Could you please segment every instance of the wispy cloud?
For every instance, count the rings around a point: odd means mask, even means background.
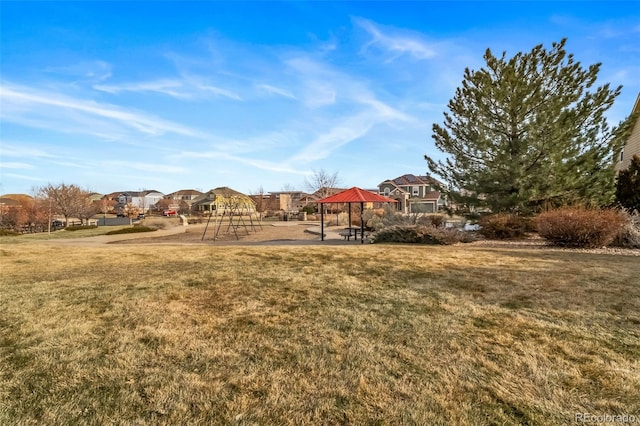
[[[187,173],[189,170],[183,167],[168,164],[150,163],[123,161],[106,161],[101,164],[106,167],[116,168],[119,170],[127,170],[131,171],[134,170],[148,172],[156,172],[161,171],[165,174],[176,174]]]
[[[20,142],[10,141],[3,140],[2,144],[0,147],[0,153],[2,157],[21,158],[55,157],[45,150],[37,147],[29,146],[24,142]]]
[[[346,119],[326,132],[318,136],[292,157],[290,161],[294,163],[301,163],[306,164],[326,158],[334,151],[351,142],[367,134],[374,124],[369,114],[364,113]]]
[[[182,100],[189,100],[207,98],[210,94],[219,97],[223,97],[238,101],[243,100],[240,96],[232,91],[203,83],[192,79],[185,80],[169,79],[159,80],[146,82],[128,83],[113,85],[94,85],[93,89],[114,94],[118,94],[124,92],[153,92],[162,94]]]
[[[157,80],[155,81],[134,83],[130,83],[115,85],[94,85],[93,89],[114,94],[118,94],[124,92],[155,92],[182,99],[192,98],[190,94],[176,90],[183,88],[183,83],[177,80]]]
[[[199,84],[195,85],[196,89],[211,93],[215,95],[225,97],[234,100],[238,101],[242,101],[242,98],[237,94],[232,91],[225,89],[205,84]]]
[[[292,93],[284,89],[270,85],[266,84],[256,84],[256,88],[268,93],[269,94],[273,94],[282,96],[287,98],[294,99],[298,99]]]
[[[289,173],[303,175],[307,175],[309,171],[304,171],[298,170],[291,166],[289,161],[285,160],[278,162],[269,161],[251,158],[246,156],[242,156],[233,155],[220,151],[209,151],[203,152],[189,151],[185,151],[180,154],[181,157],[187,158],[210,159],[218,159],[236,162],[242,164],[248,165],[263,170],[281,173]]]
[[[3,104],[3,120],[19,122],[26,120],[38,120],[38,116],[47,118],[40,121],[41,126],[66,133],[69,120],[74,122],[98,118],[115,123],[122,127],[132,129],[143,134],[155,136],[171,133],[185,136],[204,137],[202,133],[176,123],[142,113],[129,111],[115,105],[103,104],[90,100],[77,99],[63,94],[39,90],[3,82],[0,92],[0,98]],[[86,126],[88,133],[92,133],[89,126]],[[74,114],[64,114],[70,111]]]
[[[383,102],[376,99],[368,95],[358,97],[358,101],[363,104],[371,107],[377,117],[379,121],[391,121],[414,122],[415,118],[394,108]]]
[[[368,106],[359,113],[345,118],[327,131],[320,134],[292,157],[288,162],[306,164],[330,157],[332,153],[346,145],[366,136],[376,125],[400,122],[406,123],[416,121],[413,117],[395,109],[376,99],[367,96],[363,96],[356,99],[364,105]]]
[[[34,166],[30,164],[18,162],[6,162],[2,161],[4,162],[0,162],[0,168],[5,169],[30,169],[34,168]]]
[[[88,169],[95,169],[96,165],[91,162],[87,162],[86,159],[75,159],[75,161],[52,161],[51,163],[65,168]]]
[[[335,104],[339,95],[337,86],[345,86],[345,82],[348,78],[325,64],[306,56],[297,56],[284,61],[285,65],[290,68],[294,75],[296,75],[296,84],[298,85],[302,100],[307,107],[312,108],[318,108]]]
[[[384,33],[379,26],[369,20],[361,18],[353,18],[353,22],[371,35],[372,39],[362,48],[365,50],[372,46],[376,46],[381,49],[388,51],[392,54],[387,61],[392,61],[400,56],[407,54],[417,59],[421,60],[430,59],[436,55],[436,51],[417,36],[401,35],[392,35]]]
[[[106,80],[112,76],[112,65],[104,61],[98,60],[93,61],[86,61],[64,66],[50,66],[45,68],[44,72],[48,73],[59,74],[67,76],[71,76],[81,80],[92,82],[101,82]]]
[[[45,182],[48,180],[43,178],[31,175],[26,175],[11,173],[4,173],[3,176],[5,177],[9,177],[20,180],[23,180],[35,182]]]
[[[308,107],[315,108],[332,105],[336,103],[338,92],[332,84],[328,82],[314,81],[307,82],[306,88],[307,92],[305,98],[305,103]]]

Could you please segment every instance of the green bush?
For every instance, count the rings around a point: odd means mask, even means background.
[[[97,228],[97,225],[89,225],[85,226],[81,225],[72,225],[74,226],[69,226],[65,228],[65,230],[70,231],[75,231],[82,230],[93,229]]]
[[[532,228],[531,223],[531,219],[518,215],[506,213],[499,213],[481,217],[478,222],[480,228],[478,232],[484,237],[489,239],[506,240],[523,238]]]
[[[316,207],[313,205],[305,205],[301,210],[302,212],[306,212],[308,214],[315,214],[316,212]]]
[[[394,225],[385,228],[377,232],[373,240],[374,243],[388,242],[405,243],[412,243],[438,245],[448,245],[463,242],[468,242],[475,241],[475,236],[471,233],[464,232],[453,228],[434,228],[433,226],[415,225]]]
[[[105,235],[131,234],[132,233],[150,232],[155,231],[158,229],[144,226],[134,226],[134,227],[115,230],[107,232]]]
[[[629,218],[619,211],[590,209],[582,207],[566,207],[539,214],[535,219],[539,235],[554,245],[568,247],[594,248],[610,245],[623,229]]]

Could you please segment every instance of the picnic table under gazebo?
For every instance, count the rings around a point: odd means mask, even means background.
[[[345,190],[317,201],[315,202],[320,205],[321,223],[321,240],[324,241],[324,204],[349,204],[348,215],[349,213],[348,223],[349,235],[351,235],[351,230],[354,230],[355,239],[357,240],[357,231],[351,225],[351,204],[356,203],[360,204],[361,217],[359,230],[361,243],[364,243],[364,222],[363,217],[364,207],[364,203],[374,202],[385,203],[396,203],[396,200],[356,187],[352,187],[352,188]]]

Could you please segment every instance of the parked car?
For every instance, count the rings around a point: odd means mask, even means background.
[[[65,226],[65,222],[60,220],[54,219],[51,224],[51,227],[55,229],[62,228],[66,227]]]
[[[174,210],[164,210],[163,212],[163,216],[176,216],[177,214],[178,213]]]
[[[137,219],[140,220],[145,218],[145,214],[144,213],[140,213],[139,215],[138,213]]]

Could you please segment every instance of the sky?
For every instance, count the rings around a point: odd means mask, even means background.
[[[192,1],[95,1],[2,1],[0,8],[0,194],[27,193],[49,184],[74,184],[93,192],[157,190],[166,194],[183,189],[206,190],[224,185],[246,193],[304,189],[316,172],[338,173],[342,187],[374,188],[383,181],[407,174],[423,175],[428,171],[423,155],[444,158],[432,141],[432,125],[442,123],[447,104],[462,82],[465,68],[480,69],[486,49],[509,56],[568,38],[566,50],[585,66],[602,62],[598,84],[622,85],[622,92],[606,117],[613,126],[630,114],[640,90],[640,1],[501,2],[425,1],[311,1]]]

